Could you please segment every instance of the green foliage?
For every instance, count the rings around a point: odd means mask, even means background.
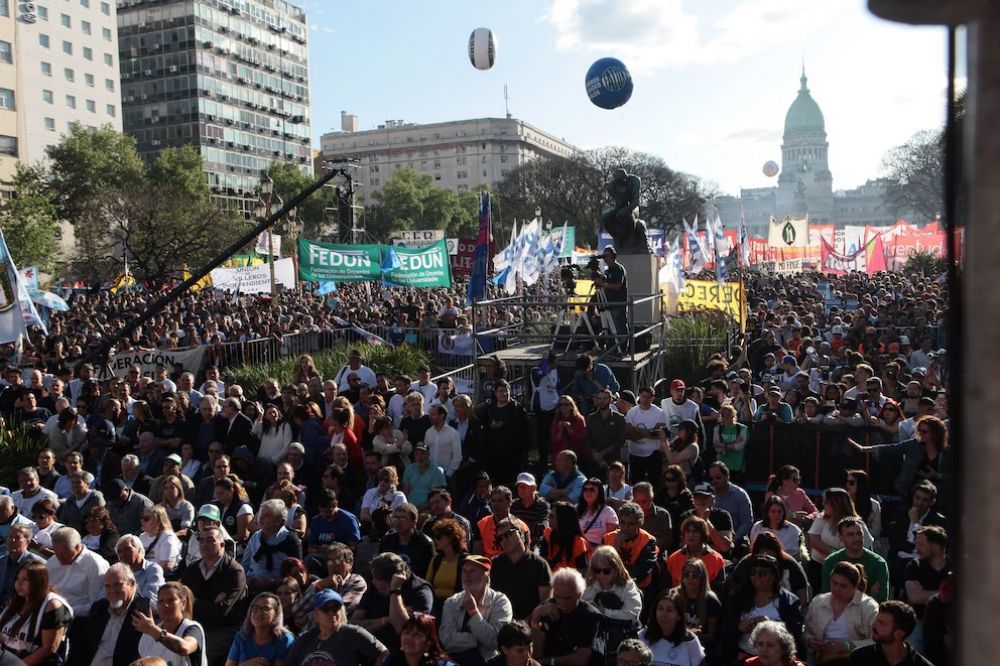
[[[729,319],[721,312],[704,311],[681,314],[668,319],[664,345],[664,376],[668,378],[682,378],[689,382],[699,381],[704,377],[707,360],[714,354],[727,349],[727,332],[730,326]]]
[[[360,350],[365,360],[365,365],[377,372],[384,372],[391,377],[397,374],[414,374],[420,365],[430,363],[428,354],[417,347],[405,344],[397,346],[345,343],[336,347],[312,355],[317,371],[325,378],[333,378],[346,363],[349,350],[354,349]],[[230,369],[226,373],[249,394],[255,392],[267,377],[277,378],[281,384],[290,383],[298,371],[298,357],[288,357],[272,363],[248,365]]]
[[[37,439],[32,439],[19,428],[12,430],[0,429],[0,484],[10,488],[17,488],[16,477],[17,471],[27,466],[32,466],[36,464],[38,452],[42,447]]]
[[[925,277],[937,277],[944,273],[947,269],[947,260],[931,252],[923,251],[917,251],[910,255],[907,259],[903,267],[904,274],[913,275],[913,274]]]
[[[915,222],[921,223],[938,218],[944,207],[943,195],[944,177],[944,155],[942,133],[937,131],[922,131],[913,135],[906,143],[891,150],[883,158],[882,167],[886,181],[886,199],[896,216],[917,215]]]
[[[432,176],[428,174],[422,174],[410,167],[396,170],[380,192],[375,193],[374,200],[366,212],[366,231],[378,240],[387,240],[393,231],[416,229],[442,229],[447,237],[456,237],[462,234],[469,235],[478,220],[478,192],[457,193],[453,190],[437,187]]]
[[[55,205],[48,196],[44,170],[39,167],[29,167],[19,163],[13,182],[15,195],[0,211],[0,227],[16,265],[21,268],[36,266],[43,271],[52,272],[57,262],[59,251],[60,229]]]
[[[92,198],[142,181],[146,173],[145,165],[136,150],[136,142],[133,137],[114,130],[108,125],[96,131],[90,130],[75,122],[60,142],[45,149],[50,162],[50,192],[60,218],[75,223],[87,209]]]
[[[317,239],[324,238],[331,230],[324,228],[325,212],[327,208],[337,209],[336,188],[328,186],[313,194],[297,209],[297,221],[302,224],[302,237]],[[314,179],[312,175],[305,173],[295,164],[274,161],[266,171],[274,182],[274,193],[287,202],[312,183]],[[294,250],[289,243],[282,251],[286,255]],[[336,222],[336,215],[328,221],[332,227]],[[275,228],[275,232],[285,234],[280,225]]]
[[[179,197],[204,201],[209,199],[211,192],[203,170],[203,160],[197,149],[191,145],[178,148],[169,146],[160,152],[149,171],[149,180],[152,184],[169,190]]]

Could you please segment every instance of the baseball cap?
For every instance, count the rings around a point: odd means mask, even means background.
[[[200,507],[197,514],[197,518],[204,518],[216,522],[221,522],[221,514],[220,510],[217,506],[210,504],[205,504]]]
[[[840,325],[834,325],[831,330],[832,334],[835,335],[842,335],[843,333],[843,327]]]
[[[522,473],[518,474],[515,485],[522,485],[522,484],[530,486],[535,487],[537,486],[535,478],[532,474],[527,472]]]
[[[714,496],[715,492],[714,488],[711,483],[707,482],[702,482],[695,485],[692,491],[692,495],[699,495],[697,494]]]
[[[492,564],[491,560],[481,555],[472,554],[465,557],[463,564],[475,564],[488,572],[492,569]]]
[[[738,373],[734,371],[730,371],[725,375],[725,379],[730,381],[738,378]]]
[[[176,454],[171,454],[166,457],[166,459],[164,460],[172,462],[177,465],[182,465],[182,460],[180,456]]]
[[[413,451],[419,450],[428,451],[429,447],[423,442],[419,442],[413,446]]]
[[[630,390],[624,390],[619,392],[618,399],[623,400],[628,403],[632,405],[637,404],[637,400],[634,392]]]
[[[670,387],[671,391],[679,389],[686,389],[686,385],[684,381],[680,379],[676,379],[671,382]]]
[[[790,355],[785,355],[782,359],[782,364],[788,363],[795,364],[796,360],[794,356]]]
[[[313,608],[318,609],[323,607],[330,603],[335,603],[341,606],[345,605],[342,596],[337,592],[328,588],[316,592],[313,598]]]
[[[776,395],[781,396],[781,389],[775,386],[771,386],[767,391],[767,394],[772,394]]]

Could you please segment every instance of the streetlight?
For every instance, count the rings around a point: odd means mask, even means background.
[[[273,190],[273,180],[266,172],[262,172],[260,179],[259,194],[258,216],[262,222],[269,217],[274,212],[273,203],[275,196]],[[273,242],[273,237],[270,225],[267,229],[268,251],[269,256],[268,259],[270,270],[270,283],[272,300],[272,304],[277,304],[277,290],[274,261]]]

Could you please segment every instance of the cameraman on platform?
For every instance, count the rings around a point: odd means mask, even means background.
[[[595,283],[599,288],[603,288],[608,305],[608,311],[611,315],[615,330],[615,334],[622,336],[628,334],[626,308],[625,304],[628,298],[627,287],[627,276],[624,266],[617,261],[617,250],[612,246],[607,246],[603,253],[603,258],[607,266],[604,276],[596,276]],[[623,340],[616,339],[615,345],[623,349],[627,347]]]

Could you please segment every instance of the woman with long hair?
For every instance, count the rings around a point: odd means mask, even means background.
[[[382,661],[382,666],[457,666],[450,661],[439,643],[437,622],[434,616],[426,613],[415,612],[410,614],[409,618],[404,622],[399,633],[400,639],[400,648],[393,651]]]
[[[698,458],[700,450],[698,440],[698,428],[694,420],[684,419],[677,426],[676,435],[667,442],[667,429],[661,430],[661,448],[664,458],[664,464],[668,467],[672,465],[680,465],[686,476],[691,477],[694,465]]]
[[[315,365],[314,358],[307,354],[300,357],[298,365],[298,369],[292,383],[299,384],[304,383],[308,384],[309,380],[313,378],[322,378]]]
[[[556,501],[549,512],[549,526],[544,529],[542,539],[539,545],[539,553],[549,564],[553,572],[565,567],[575,568],[582,572],[587,570],[589,548],[581,530],[576,508],[568,501]]]
[[[781,586],[798,597],[804,608],[809,600],[809,583],[803,565],[796,559],[785,552],[776,536],[767,532],[762,532],[755,540],[748,555],[742,558],[736,565],[726,580],[726,588],[730,591],[737,589],[749,580],[753,556],[760,555],[770,555],[776,559],[781,570]]]
[[[781,587],[781,569],[776,558],[766,555],[756,555],[751,558],[749,579],[736,589],[727,602],[726,617],[722,625],[721,640],[723,655],[726,659],[741,661],[756,653],[750,639],[751,632],[758,623],[768,619],[776,619],[782,621],[797,643],[801,642],[803,618],[800,599]]]
[[[56,666],[64,662],[68,648],[66,634],[73,619],[73,614],[68,602],[53,591],[49,583],[48,571],[44,562],[28,562],[19,569],[14,579],[14,591],[0,618],[0,640],[6,650],[18,657],[28,666]]]
[[[862,518],[868,527],[874,539],[878,540],[881,535],[882,522],[881,513],[881,505],[879,501],[871,497],[871,493],[869,475],[863,470],[847,470],[846,484],[845,488],[853,501],[857,512]]]
[[[866,594],[866,582],[863,566],[842,560],[834,566],[830,580],[830,592],[818,595],[811,601],[805,620],[805,637],[811,663],[842,666],[848,664],[852,650],[871,643],[871,629],[879,607],[878,602]]]
[[[626,638],[635,637],[642,607],[642,594],[627,570],[618,552],[612,546],[602,545],[593,551],[585,578],[587,583],[582,599],[593,604],[602,614],[603,618],[600,636],[606,663],[614,663],[608,659],[617,652],[618,644]]]
[[[879,429],[883,443],[894,443],[899,441],[899,427],[901,423],[905,418],[900,405],[894,400],[888,399],[879,410],[877,418],[873,416],[866,410],[862,410],[862,414],[868,420],[869,424]]]
[[[432,540],[437,553],[432,559],[428,568],[426,579],[434,588],[434,613],[439,617],[446,598],[462,591],[461,578],[462,564],[468,552],[468,547],[465,529],[457,521],[450,519],[436,521],[431,531]]]
[[[618,518],[615,510],[606,503],[603,484],[598,478],[591,478],[584,482],[579,502],[577,506],[578,519],[581,531],[588,544],[588,548],[591,552],[603,544],[605,535],[618,529],[619,525]]]
[[[567,394],[558,398],[556,410],[552,419],[549,430],[551,449],[550,465],[554,467],[556,454],[560,451],[568,449],[574,451],[583,464],[584,469],[590,469],[590,464],[592,460],[592,449],[587,445],[586,420],[580,412],[573,398]]]
[[[292,422],[297,435],[297,441],[301,443],[305,452],[305,463],[314,468],[324,463],[324,453],[327,449],[329,444],[329,437],[324,430],[323,421],[314,411],[307,406],[295,403],[291,408]]]
[[[279,599],[275,594],[268,592],[258,594],[252,601],[242,626],[235,636],[226,661],[226,666],[238,666],[249,660],[263,659],[269,666],[283,665],[295,636],[285,628],[282,607]]]
[[[802,479],[801,472],[793,465],[787,464],[781,466],[776,473],[769,478],[765,500],[775,495],[780,496],[784,501],[790,520],[800,521],[816,513],[819,510],[800,486]]]
[[[142,531],[139,538],[146,552],[146,559],[158,563],[163,569],[165,575],[169,575],[176,567],[180,559],[182,544],[173,531],[165,510],[162,506],[158,505],[144,510],[141,519]]]
[[[654,609],[650,614],[645,627],[639,634],[639,638],[648,646],[653,653],[654,663],[670,664],[676,666],[700,666],[705,658],[705,650],[695,636],[687,627],[685,619],[686,611],[685,604],[676,590],[669,589],[663,591],[658,595]]]
[[[707,569],[700,559],[691,559],[684,563],[679,584],[675,589],[685,608],[685,619],[688,629],[697,636],[707,654],[714,654],[718,633],[718,628],[723,612],[723,607],[717,596],[710,588]]]
[[[116,545],[119,537],[119,533],[111,518],[105,506],[95,507],[90,509],[84,518],[84,525],[85,529],[81,541],[85,547],[101,556],[110,563],[117,562]]]
[[[799,557],[803,536],[802,530],[795,524],[788,520],[787,509],[785,501],[781,495],[773,494],[764,501],[762,519],[756,522],[752,527],[749,536],[751,546],[756,538],[763,532],[768,532],[774,535],[779,541],[784,551],[794,557]]]
[[[655,494],[655,502],[670,512],[673,529],[673,543],[677,543],[684,514],[694,508],[693,501],[693,495],[688,487],[687,476],[680,465],[669,465],[663,472],[663,487]]]
[[[335,407],[331,411],[326,420],[329,445],[343,444],[348,452],[348,457],[351,463],[357,465],[359,470],[363,465],[363,451],[359,442],[359,438],[352,426],[354,415],[352,409],[337,406],[342,399],[339,395],[334,402]]]
[[[181,583],[172,580],[161,586],[158,592],[156,606],[160,624],[156,623],[152,610],[147,613],[135,612],[130,618],[133,628],[142,634],[138,647],[138,653],[146,657],[160,657],[173,666],[207,666],[204,630],[200,623],[193,620],[193,611],[194,599],[192,591]]]
[[[851,497],[846,490],[839,488],[829,488],[824,492],[823,511],[816,516],[808,531],[807,537],[810,551],[810,559],[807,565],[807,572],[812,589],[821,590],[822,564],[830,553],[842,547],[837,524],[845,517],[859,517]],[[867,526],[861,523],[865,548],[871,548],[874,540]]]
[[[162,507],[166,513],[174,533],[180,540],[188,537],[195,518],[195,507],[185,499],[183,486],[178,477],[170,475],[164,478],[162,489],[163,500],[158,506]]]
[[[282,608],[282,615],[285,628],[291,630],[295,627],[295,618],[293,610],[294,606],[300,599],[303,593],[302,587],[299,578],[290,575],[282,577],[276,589],[276,593]]]
[[[293,435],[291,425],[285,421],[284,417],[276,405],[268,404],[264,409],[262,417],[253,424],[253,434],[260,440],[259,457],[267,460],[276,465],[284,460],[289,445],[293,440]]]
[[[949,495],[954,463],[949,445],[947,427],[941,419],[935,416],[923,416],[916,423],[915,438],[901,442],[865,447],[849,439],[858,452],[870,452],[875,459],[883,464],[898,465],[899,471],[894,483],[897,493],[903,496],[908,496],[913,486],[921,480],[929,480],[937,487],[939,506]]]

